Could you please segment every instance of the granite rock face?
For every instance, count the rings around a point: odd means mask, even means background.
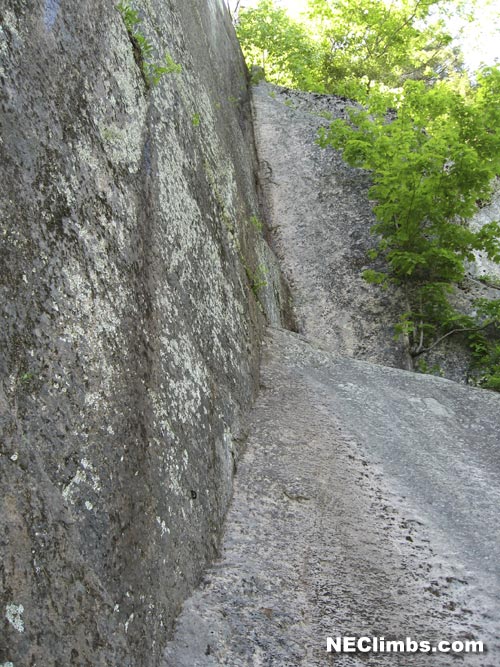
[[[292,289],[300,334],[270,327],[261,372],[261,392],[249,417],[247,448],[239,466],[220,557],[207,571],[199,587],[184,604],[173,638],[167,645],[161,667],[344,667],[381,666],[450,667],[460,662],[476,667],[498,667],[500,651],[497,624],[500,595],[498,508],[500,500],[500,460],[498,446],[500,395],[400,368],[408,364],[403,345],[393,340],[392,325],[405,302],[397,290],[383,292],[362,282],[360,273],[373,240],[368,232],[373,219],[368,193],[368,172],[344,166],[337,151],[321,149],[313,143],[325,114],[343,116],[346,100],[285,90],[261,82],[254,90],[255,128],[271,236]],[[327,653],[326,638],[343,636],[431,642],[433,653]],[[486,653],[450,654],[436,651],[441,641],[484,641]],[[445,370],[462,380],[468,360],[455,349]],[[470,307],[470,297],[463,288],[459,294]]]
[[[491,199],[480,208],[471,220],[471,225],[474,230],[480,229],[486,224],[491,222],[500,220],[500,178],[497,177],[493,183]],[[488,278],[500,279],[500,268],[498,264],[488,259],[484,252],[475,251],[475,261],[469,265],[470,274],[474,277],[484,277],[488,283]]]
[[[350,167],[343,162],[340,152],[321,148],[315,143],[320,127],[327,126],[332,118],[347,118],[347,109],[353,104],[342,98],[291,90],[261,82],[253,91],[256,137],[261,166],[261,180],[275,247],[285,275],[293,291],[297,320],[300,331],[326,348],[347,356],[408,369],[411,364],[403,342],[394,342],[394,324],[398,319],[404,297],[400,291],[391,289],[384,292],[363,280],[362,271],[368,267],[367,251],[376,244],[369,230],[375,220],[368,194],[370,179],[367,171]]]
[[[500,603],[499,531],[496,526],[500,491],[500,458],[497,452],[500,425],[500,395],[445,380],[335,355],[318,348],[312,341],[287,331],[269,330],[262,372],[262,390],[251,413],[248,446],[238,470],[220,559],[208,570],[201,585],[187,601],[177,622],[174,639],[167,644],[163,667],[364,667],[453,666],[496,667],[499,663],[498,611]],[[326,638],[343,636],[425,641],[436,647],[439,641],[483,641],[486,653],[327,653]]]
[[[491,617],[487,588],[498,597],[498,570],[482,565],[498,543],[491,508],[498,495],[495,443],[498,431],[498,396],[381,366],[409,367],[403,344],[392,341],[392,325],[401,305],[400,292],[381,293],[361,280],[372,217],[367,173],[346,167],[334,151],[321,151],[313,142],[325,112],[344,115],[346,100],[282,91],[261,83],[254,91],[260,164],[256,158],[247,71],[223,0],[142,0],[139,28],[151,45],[151,63],[178,63],[154,85],[146,80],[139,44],[129,34],[114,1],[5,0],[0,9],[0,310],[0,667],[154,667],[324,664],[316,649],[334,622],[342,630],[380,632],[490,633]],[[249,432],[248,445],[227,530],[224,559],[214,566],[200,589],[187,598],[217,553],[235,469]],[[259,387],[260,344],[266,323],[272,325],[259,401],[250,421],[245,417]],[[486,531],[477,547],[471,529],[453,542],[480,490],[485,499],[471,515]],[[437,475],[430,449],[451,446],[459,441],[455,477],[445,476],[449,461],[444,450]],[[298,326],[290,312],[290,297],[268,240],[272,238],[293,288]],[[434,493],[436,485],[450,491],[461,473],[459,504]],[[175,638],[164,651],[175,618],[187,597]],[[442,498],[446,522],[426,498]],[[464,581],[479,592],[469,604]],[[412,470],[423,471],[420,486],[413,481]],[[267,213],[276,231],[262,227]],[[476,476],[467,489],[472,460]],[[307,339],[286,331],[298,327]],[[482,567],[489,577],[473,579]],[[470,442],[480,453],[469,456]]]
[[[153,61],[160,63],[167,52],[183,70],[164,75],[157,85],[148,87],[140,69],[140,56],[113,1],[6,0],[0,9],[1,170],[0,471],[0,665],[156,666],[175,613],[216,551],[242,437],[240,418],[253,399],[257,381],[260,337],[265,320],[283,325],[281,312],[288,299],[274,258],[252,218],[261,219],[256,181],[254,145],[245,68],[227,10],[220,0],[149,0],[140,3],[140,29],[153,46]]]

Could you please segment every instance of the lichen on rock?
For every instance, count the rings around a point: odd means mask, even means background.
[[[8,0],[1,13],[2,152],[1,232],[1,428],[0,529],[5,579],[0,599],[10,610],[0,633],[0,659],[22,664],[156,665],[180,604],[216,551],[242,440],[240,421],[253,399],[257,387],[260,340],[266,319],[279,322],[283,288],[274,256],[250,221],[252,214],[261,215],[246,71],[227,9],[222,2],[148,0],[140,5],[141,27],[156,56],[168,52],[182,67],[146,87],[124,25],[113,3],[24,3]],[[274,286],[260,301],[253,292],[244,266],[254,269],[265,261]]]

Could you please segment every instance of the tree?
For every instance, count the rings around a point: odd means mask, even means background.
[[[315,90],[319,92],[326,92],[321,82],[319,67],[321,60],[317,45],[304,24],[292,20],[284,9],[277,7],[272,0],[260,0],[257,7],[240,11],[236,27],[238,37],[248,65],[257,65],[263,68],[267,79],[277,84],[307,90]]]
[[[327,89],[344,94],[354,99],[364,99],[366,93],[374,86],[399,87],[408,79],[417,79],[432,82],[459,68],[461,63],[459,53],[451,47],[452,38],[446,31],[443,19],[430,16],[439,6],[450,2],[436,0],[347,0],[309,0],[309,17],[321,39],[323,57],[322,74]]]
[[[384,0],[309,0],[308,18],[300,22],[292,20],[284,9],[277,7],[272,0],[261,0],[257,7],[241,11],[237,23],[237,32],[248,63],[262,65],[270,82],[306,90],[341,94],[361,101],[373,87],[393,88],[400,86],[408,79],[419,79],[431,83],[460,68],[460,57],[457,51],[451,48],[451,37],[447,33],[442,19],[431,19],[431,14],[439,5],[450,4],[453,0],[394,0],[390,3]]]
[[[369,107],[350,111],[350,123],[338,120],[320,134],[320,143],[342,150],[344,158],[349,164],[371,170],[373,179],[370,197],[377,201],[374,210],[378,222],[372,230],[379,235],[378,252],[372,253],[372,259],[383,259],[386,269],[365,271],[365,278],[372,283],[394,282],[404,286],[411,309],[400,317],[399,332],[410,336],[412,355],[418,356],[452,334],[464,333],[488,386],[500,388],[500,343],[484,336],[486,329],[500,333],[500,301],[478,302],[475,318],[458,312],[452,307],[449,297],[457,283],[465,277],[465,262],[474,260],[474,251],[483,250],[494,262],[500,262],[500,223],[492,222],[475,232],[466,224],[477,208],[477,201],[488,199],[493,178],[500,173],[500,68],[486,68],[477,75],[477,84],[464,96],[448,82],[439,82],[429,89],[422,81],[406,81],[399,93],[390,95],[372,92],[367,101]],[[392,117],[388,118],[388,107],[393,108]]]

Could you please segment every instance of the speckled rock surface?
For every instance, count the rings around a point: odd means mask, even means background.
[[[250,217],[260,217],[251,116],[243,61],[225,5],[219,0],[140,1],[141,30],[152,44],[155,63],[168,51],[183,71],[167,74],[148,91],[123,22],[112,0],[5,0],[0,7],[1,214],[0,219],[0,364],[0,664],[24,666],[156,666],[174,616],[216,549],[241,438],[240,417],[251,403],[256,388],[260,337],[266,317],[278,326],[286,299],[276,262]]]
[[[361,281],[371,216],[366,173],[343,166],[335,153],[318,149],[313,142],[322,110],[344,113],[343,100],[273,92],[264,83],[255,90],[262,198],[278,229],[273,240],[295,289],[298,323],[308,340],[275,330],[269,345],[259,401],[250,421],[243,419],[257,391],[260,340],[266,321],[276,327],[293,327],[288,295],[264,228],[246,73],[223,0],[143,0],[140,27],[152,45],[156,63],[168,52],[183,68],[147,89],[133,46],[113,1],[5,0],[0,9],[0,175],[0,666],[9,667],[287,666],[327,664],[323,646],[326,634],[362,632],[433,639],[473,636],[493,642],[498,576],[495,561],[486,558],[499,548],[492,503],[497,502],[498,397],[346,358],[332,357],[330,352],[394,366],[408,365],[403,348],[392,341],[392,325],[400,294],[378,292]],[[249,430],[250,436],[226,533],[224,554],[186,604],[173,641],[164,649],[175,616],[217,549],[234,471]],[[381,664],[371,658],[346,657],[335,664]],[[471,665],[498,667],[494,652]],[[460,445],[451,466],[451,443]]]
[[[489,222],[496,221],[500,221],[500,178],[497,176],[493,184],[491,199],[478,211],[471,221],[471,225],[473,229],[479,229]],[[484,276],[500,280],[500,266],[488,259],[484,252],[475,252],[476,261],[469,266],[470,274],[476,278]]]
[[[369,229],[374,220],[368,195],[370,184],[368,172],[350,167],[343,162],[338,151],[320,148],[315,143],[319,127],[329,124],[324,114],[330,118],[345,117],[349,102],[341,98],[293,91],[262,82],[252,89],[257,145],[261,168],[261,177],[275,249],[281,261],[284,273],[293,290],[297,319],[300,331],[340,354],[398,367],[409,368],[411,363],[405,352],[403,343],[395,343],[393,325],[398,319],[403,295],[395,290],[382,291],[363,280],[360,273],[368,267],[366,253],[376,243]]]
[[[247,450],[238,469],[233,504],[229,512],[221,559],[209,569],[200,588],[186,603],[177,623],[174,640],[168,644],[162,667],[226,667],[413,666],[424,667],[463,664],[478,667],[497,667],[500,662],[498,615],[500,600],[499,532],[497,518],[500,495],[500,458],[497,451],[500,428],[500,396],[440,379],[331,355],[298,335],[271,330],[263,369],[261,392],[252,414]],[[327,654],[326,637],[343,635],[438,641],[478,639],[489,648],[485,654]]]

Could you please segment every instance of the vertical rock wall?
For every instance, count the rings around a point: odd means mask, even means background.
[[[0,664],[25,665],[149,666],[157,663],[172,620],[207,560],[214,556],[240,442],[239,417],[252,400],[257,378],[260,333],[266,313],[275,324],[281,323],[282,280],[260,230],[251,122],[244,66],[231,22],[222,2],[191,0],[145,0],[134,4],[142,16],[139,28],[153,46],[151,60],[160,64],[167,51],[183,71],[167,73],[149,90],[140,69],[140,54],[112,0],[5,0],[0,8],[1,159],[0,224],[1,317],[0,326]]]

